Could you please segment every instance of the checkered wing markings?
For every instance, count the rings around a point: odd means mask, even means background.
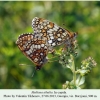
[[[34,63],[36,64],[36,67],[39,67],[37,68],[38,70],[41,66],[42,68],[43,63],[44,64],[46,60],[47,50],[48,52],[47,48],[49,48],[45,45],[45,41],[43,40],[37,39],[39,38],[34,38],[33,34],[24,34],[20,35],[17,41],[16,42],[16,43],[21,51],[22,51],[24,55]]]
[[[32,21],[32,26],[34,30],[35,33],[39,33],[34,35],[38,35],[42,38],[48,39],[47,40],[49,45],[52,46],[60,45],[61,44],[65,41],[69,39],[72,35],[69,31],[64,29],[53,23],[47,20],[41,18],[35,17]]]

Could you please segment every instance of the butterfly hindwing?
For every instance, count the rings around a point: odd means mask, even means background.
[[[59,26],[47,20],[41,18],[35,17],[32,21],[32,26],[33,28],[35,33],[38,33],[34,35],[38,35],[42,37],[40,38],[43,38],[47,40],[48,44],[48,45],[53,47],[59,45],[60,45],[71,38],[72,37],[72,33],[67,30],[66,30]]]

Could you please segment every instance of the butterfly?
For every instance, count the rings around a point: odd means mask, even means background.
[[[36,69],[38,70],[42,68],[41,67],[45,64],[43,63],[46,63],[48,59],[46,58],[48,51],[48,45],[46,45],[46,41],[42,39],[36,38],[34,38],[34,34],[26,33],[27,34],[23,34],[19,36],[17,41],[16,42],[17,45],[24,55],[29,59],[36,65]]]
[[[71,32],[65,29],[64,29],[61,27],[52,22],[49,21],[42,18],[35,17],[34,19],[33,17],[32,23],[32,27],[35,33],[36,33],[35,36],[39,36],[41,38],[46,40],[48,45],[49,45],[50,50],[52,51],[53,47],[63,44],[65,44],[67,46],[72,46],[73,45],[73,41],[74,41],[77,35],[77,33]]]

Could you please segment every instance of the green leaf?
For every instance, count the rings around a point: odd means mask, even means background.
[[[84,84],[85,80],[85,77],[83,76],[78,76],[77,80],[76,81],[77,86],[81,86],[80,85]]]

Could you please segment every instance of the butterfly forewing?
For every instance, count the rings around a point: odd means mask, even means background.
[[[32,34],[26,33],[28,34],[23,34],[19,36],[18,41],[17,39],[16,43],[21,51],[22,51],[24,55],[28,58],[34,63],[36,64],[36,69],[40,69],[45,62],[47,61],[46,56],[47,56],[48,48],[46,44],[46,41],[42,40],[44,39],[34,38],[34,35]]]

